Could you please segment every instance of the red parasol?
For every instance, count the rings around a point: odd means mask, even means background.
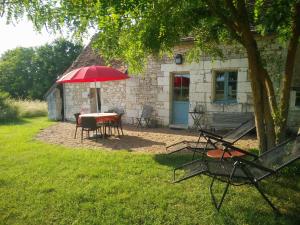
[[[81,67],[77,69],[73,70],[60,78],[55,82],[60,83],[67,83],[86,82],[101,82],[117,80],[129,79],[128,75],[121,72],[111,67],[103,66],[89,66],[87,67]]]
[[[101,82],[119,80],[128,79],[129,77],[128,75],[117,70],[111,67],[103,66],[98,66],[92,65],[94,66],[83,67],[73,70],[63,76],[56,81],[58,83],[72,83],[91,82],[95,82],[95,89],[96,87],[96,82]],[[98,96],[96,93],[96,98],[97,110],[98,112]]]

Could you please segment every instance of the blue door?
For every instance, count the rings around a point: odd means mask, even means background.
[[[182,75],[184,74],[175,74],[173,78],[173,97],[172,118],[172,123],[178,125],[188,125],[189,102],[189,87],[190,79],[188,74]]]

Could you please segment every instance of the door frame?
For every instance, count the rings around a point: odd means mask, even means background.
[[[177,75],[188,75],[190,79],[191,76],[190,71],[176,71],[174,72],[170,72],[170,80],[169,91],[170,95],[169,104],[169,125],[174,126],[176,126],[177,125],[173,123],[173,99],[174,95],[173,91],[174,83],[174,77]],[[190,82],[189,84],[189,100],[188,102],[190,108]],[[186,128],[188,128],[189,120],[189,115],[186,116],[188,116],[188,120],[186,126]]]

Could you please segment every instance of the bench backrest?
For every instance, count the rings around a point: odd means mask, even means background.
[[[300,158],[300,135],[299,135],[295,138],[290,139],[285,142],[282,143],[270,150],[264,153],[255,160],[253,162],[257,164],[272,170],[277,171],[286,166],[290,164],[296,160]],[[266,176],[270,174],[266,171],[251,167],[252,166],[247,166],[251,172],[255,177],[255,178],[259,180],[264,178]]]
[[[151,118],[152,113],[153,111],[153,107],[148,105],[144,105],[143,108],[141,115],[141,118],[147,118],[145,119],[150,118]]]
[[[241,112],[216,112],[212,114],[212,127],[218,129],[230,129],[238,127],[239,125],[253,117],[253,113]]]
[[[233,144],[240,139],[246,135],[251,131],[255,129],[255,123],[254,118],[251,118],[241,123],[239,126],[225,134],[223,137],[224,140]]]

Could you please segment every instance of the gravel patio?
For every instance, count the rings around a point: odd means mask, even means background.
[[[185,130],[177,130],[166,128],[137,128],[134,126],[127,125],[123,127],[124,135],[120,137],[114,136],[105,139],[99,138],[97,142],[93,139],[84,139],[81,144],[80,135],[81,129],[77,130],[77,138],[74,140],[75,124],[66,122],[59,122],[54,125],[40,131],[36,138],[40,140],[48,143],[62,145],[70,147],[79,148],[105,149],[108,150],[125,150],[137,152],[152,153],[156,154],[159,153],[166,153],[166,146],[180,141],[187,140],[196,141],[198,137],[197,133],[195,131]],[[237,143],[237,146],[247,149],[252,148],[257,148],[258,144],[256,138],[252,135],[250,135],[245,137]]]

